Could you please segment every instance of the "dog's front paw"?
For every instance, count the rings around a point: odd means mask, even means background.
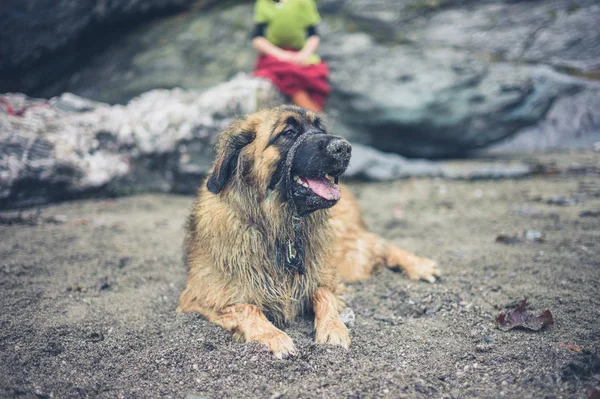
[[[253,336],[249,341],[256,341],[261,344],[266,345],[271,353],[278,359],[283,359],[288,357],[297,355],[297,350],[291,338],[281,330],[275,328],[273,329]]]
[[[417,280],[422,279],[432,283],[436,282],[436,277],[439,277],[441,273],[437,266],[437,262],[433,260],[424,258],[417,258],[404,268],[404,269],[408,276],[412,280]]]
[[[349,331],[345,325],[339,319],[337,320],[328,322],[318,328],[316,332],[316,343],[325,344],[338,345],[348,349],[350,345],[350,340]]]

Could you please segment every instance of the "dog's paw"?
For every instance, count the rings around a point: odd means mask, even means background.
[[[316,332],[316,343],[321,344],[339,345],[347,349],[350,347],[350,340],[349,331],[347,327],[338,319],[338,320],[328,322],[324,325],[318,328]]]
[[[404,269],[408,276],[412,280],[417,280],[422,279],[431,283],[433,283],[436,281],[436,277],[439,277],[441,273],[437,266],[437,262],[433,260],[424,258],[419,258],[411,262],[410,266],[405,267]]]
[[[271,330],[257,335],[251,338],[250,341],[255,341],[261,344],[266,345],[269,350],[276,358],[281,359],[297,355],[297,350],[291,338],[281,330],[275,328]]]

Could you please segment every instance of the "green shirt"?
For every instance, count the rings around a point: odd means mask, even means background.
[[[303,48],[306,42],[306,31],[308,27],[317,25],[321,19],[314,0],[288,0],[277,2],[270,0],[257,0],[254,9],[254,19],[256,24],[266,24],[267,28],[266,39],[273,44],[281,48],[289,48],[299,50]],[[319,56],[314,54],[308,58],[308,64],[313,64],[321,62]]]

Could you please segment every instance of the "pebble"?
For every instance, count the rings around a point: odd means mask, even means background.
[[[527,240],[534,241],[543,242],[545,237],[543,233],[535,230],[528,230],[526,231],[525,232],[525,237]]]
[[[440,302],[436,302],[433,306],[433,307],[427,309],[425,313],[428,315],[434,314],[438,312],[442,307],[442,303]]]
[[[475,347],[476,352],[483,353],[488,352],[492,350],[493,346],[489,344],[485,344],[482,343],[478,344]]]
[[[578,202],[577,198],[558,195],[554,195],[547,199],[546,203],[551,205],[566,206],[570,206],[577,205],[579,201]]]
[[[348,307],[346,307],[340,314],[340,318],[343,323],[348,327],[353,327],[355,323],[356,317],[354,312],[352,308]]]

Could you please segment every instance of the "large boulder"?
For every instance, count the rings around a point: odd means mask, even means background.
[[[330,65],[333,93],[326,110],[333,116],[335,130],[356,142],[405,155],[423,157],[445,157],[463,155],[545,124],[552,105],[566,98],[592,98],[596,89],[590,78],[597,77],[600,66],[600,30],[595,28],[600,18],[600,5],[594,0],[550,0],[546,1],[474,0],[323,0],[318,2],[323,15],[321,53]],[[158,87],[202,90],[229,79],[239,71],[251,71],[255,56],[249,38],[252,27],[252,2],[239,2],[207,8],[202,7],[160,19],[133,29],[111,45],[96,52],[77,72],[52,81],[32,93],[47,98],[67,91],[107,103],[125,103],[134,96]],[[592,136],[600,135],[600,127],[594,120],[590,128]],[[564,137],[581,134],[574,124]],[[566,113],[553,113],[558,118],[567,118]]]
[[[600,148],[600,83],[596,89],[591,89],[572,95],[562,97],[555,101],[543,119],[535,125],[524,129],[517,135],[512,136],[501,142],[493,145],[485,150],[489,153],[506,153],[523,151],[532,152],[541,152],[553,149],[571,149]]]
[[[400,48],[393,52],[378,44],[369,43],[362,49],[353,48],[354,54],[337,52],[336,56],[331,58],[332,81],[336,89],[331,104],[344,128],[345,135],[351,140],[408,156],[435,157],[462,155],[512,135],[525,127],[534,125],[542,119],[555,99],[581,91],[588,87],[588,83],[555,72],[547,67],[487,62],[476,56],[459,50]],[[360,62],[348,63],[342,60],[360,57]]]
[[[170,88],[179,87],[192,90],[204,90],[230,79],[241,71],[250,72],[257,54],[250,45],[250,33],[252,28],[251,5],[242,4],[208,9],[201,8],[164,17],[151,23],[141,26],[118,38],[118,42],[95,54],[74,73],[66,75],[37,90],[32,91],[33,95],[46,98],[59,95],[63,92],[71,92],[86,98],[113,104],[118,103],[124,104],[134,97],[156,88]]]
[[[79,67],[85,64],[90,55],[98,53],[109,44],[118,41],[121,36],[133,27],[161,16],[183,11],[193,5],[195,9],[202,9],[218,2],[217,0],[125,0],[121,1],[91,0],[2,0],[0,4],[0,83],[0,92],[13,91],[22,91],[36,95],[36,89],[42,87],[51,87],[56,93],[65,91],[60,83],[64,77],[77,72]]]
[[[232,119],[263,107],[281,104],[284,100],[268,81],[242,76],[202,93],[178,89],[168,90],[153,90],[133,99],[126,105],[110,105],[87,100],[71,94],[64,94],[47,102],[29,98],[21,94],[8,95],[3,98],[16,110],[26,109],[22,116],[0,112],[0,208],[28,206],[89,195],[120,195],[139,191],[192,192],[211,166],[213,145],[218,134]]]
[[[600,5],[595,1],[517,1],[402,0],[398,2],[355,0],[351,2],[328,2],[338,16],[330,21],[321,50],[329,62],[334,91],[330,105],[341,121],[340,127],[351,140],[403,155],[433,157],[459,156],[533,129],[540,130],[553,103],[570,97],[591,98],[597,93],[595,82],[570,76],[563,72],[585,77],[595,77],[600,67],[600,30],[596,28],[600,17]],[[555,148],[584,133],[571,124],[569,129],[555,132],[563,139],[550,141],[545,149]],[[595,117],[586,127],[587,140],[578,140],[580,146],[600,139],[600,124]],[[553,116],[567,124],[568,114],[554,112]],[[529,150],[530,146],[513,145],[512,150]]]
[[[0,5],[0,24],[3,40],[0,41],[0,71],[25,66],[54,51],[76,40],[87,30],[93,29],[99,31],[122,20],[158,11],[180,8],[191,4],[193,0],[137,0],[115,1],[80,0],[3,0]]]
[[[280,104],[285,100],[268,81],[241,75],[204,92],[156,89],[133,99],[126,105],[110,105],[93,101],[68,93],[47,101],[30,98],[22,94],[4,95],[0,112],[0,208],[23,207],[91,195],[99,196],[118,195],[147,191],[191,193],[195,191],[212,164],[212,149],[219,133],[235,118],[262,108]],[[531,172],[528,165],[509,163],[475,163],[460,165],[407,159],[395,154],[384,154],[372,148],[354,144],[350,166],[345,176],[373,180],[389,180],[413,176],[425,176],[453,178],[481,178],[516,177]]]

